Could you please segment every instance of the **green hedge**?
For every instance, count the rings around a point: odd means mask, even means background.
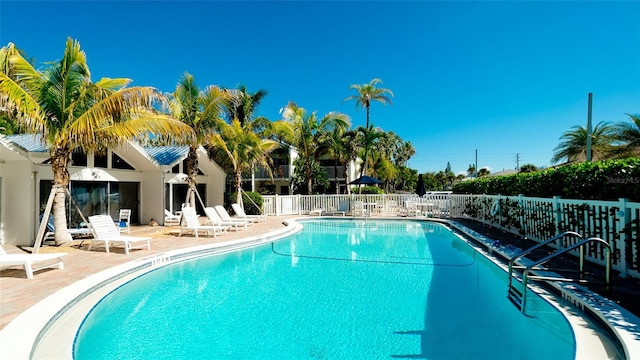
[[[262,208],[263,203],[263,199],[261,194],[256,192],[243,192],[242,197],[245,213],[248,215],[252,215],[263,214],[258,208]],[[235,203],[237,199],[237,191],[232,193],[228,193],[227,200],[228,208],[230,208],[230,204]],[[255,206],[254,203],[258,205],[258,207]]]
[[[520,194],[531,197],[549,197],[558,196],[569,199],[602,200],[617,200],[621,198],[627,198],[633,201],[640,201],[640,158],[629,158],[627,159],[608,160],[585,163],[578,163],[534,172],[492,177],[486,177],[454,184],[452,189],[454,193],[459,193],[516,195]]]

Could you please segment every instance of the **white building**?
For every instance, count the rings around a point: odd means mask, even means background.
[[[188,152],[188,147],[143,147],[136,143],[131,142],[118,148],[110,149],[105,155],[74,153],[69,171],[70,177],[70,191],[74,201],[85,217],[97,214],[109,214],[116,219],[120,208],[132,209],[131,223],[147,224],[153,219],[162,224],[164,220],[164,208],[175,212],[185,200],[187,188],[184,161]],[[34,243],[39,224],[40,214],[46,203],[52,187],[53,174],[50,163],[48,150],[39,137],[29,134],[0,136],[0,243],[29,246]],[[218,165],[208,159],[205,151],[201,148],[198,153],[199,166],[198,191],[206,205],[215,205],[223,203],[226,174]],[[69,203],[67,207],[69,228],[79,226],[82,221],[74,204]]]

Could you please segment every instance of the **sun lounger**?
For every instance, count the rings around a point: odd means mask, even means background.
[[[319,208],[315,208],[317,209],[310,210],[308,214],[310,216],[320,216],[322,215],[324,210]]]
[[[248,224],[244,223],[235,221],[223,221],[217,212],[213,207],[205,207],[204,210],[210,224],[212,225],[231,228],[238,232],[241,228],[246,229]]]
[[[217,204],[214,208],[220,217],[223,221],[238,222],[244,224],[246,226],[250,225],[254,222],[243,219],[231,217],[223,206]]]
[[[37,254],[8,254],[0,245],[0,268],[5,268],[17,266],[23,267],[25,271],[27,279],[33,279],[33,272],[46,268],[50,268],[55,267],[59,269],[64,269],[63,260],[63,256],[68,255],[65,253]]]
[[[196,212],[194,208],[190,207],[184,207],[182,213],[184,221],[181,226],[179,237],[186,232],[192,232],[197,239],[199,232],[204,232],[208,235],[212,235],[216,237],[218,233],[222,233],[226,234],[227,230],[227,226],[209,225],[201,225]]]
[[[233,203],[232,208],[237,218],[244,219],[249,221],[260,222],[266,222],[266,215],[247,215],[242,207],[237,203]]]
[[[145,247],[150,251],[150,237],[140,237],[121,235],[120,230],[116,226],[112,218],[108,215],[97,215],[88,217],[91,225],[91,229],[94,235],[94,239],[90,239],[89,250],[91,250],[94,242],[104,244],[106,252],[109,253],[109,248],[110,244],[118,244],[124,246],[125,252],[128,256],[130,249]]]
[[[175,215],[170,212],[171,211],[164,209],[165,215],[164,226],[176,225],[180,225],[180,221],[181,217],[179,215]]]

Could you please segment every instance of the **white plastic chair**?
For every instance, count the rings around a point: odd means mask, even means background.
[[[119,213],[118,224],[120,232],[123,232],[130,233],[130,225],[131,209],[120,209]]]

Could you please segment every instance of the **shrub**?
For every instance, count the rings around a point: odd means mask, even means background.
[[[559,196],[565,198],[578,199],[617,200],[621,198],[627,198],[633,201],[640,201],[640,158],[628,158],[620,159],[578,163],[534,172],[494,177],[487,177],[455,184],[453,186],[454,193],[496,194],[509,195],[516,195],[520,194],[531,197],[548,197]]]
[[[263,199],[261,194],[256,192],[243,192],[242,197],[245,213],[248,215],[254,215],[263,213],[258,209],[261,209],[263,204]],[[228,208],[231,203],[235,203],[237,198],[237,191],[232,193],[228,193],[227,200]]]

